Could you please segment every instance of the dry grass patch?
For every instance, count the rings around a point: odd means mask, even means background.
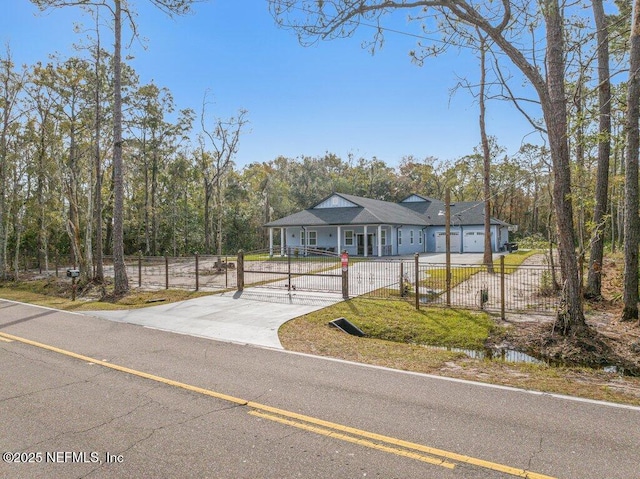
[[[104,289],[102,286],[90,285],[78,289],[76,301],[72,301],[72,294],[70,281],[61,279],[51,278],[44,280],[5,283],[0,285],[0,298],[63,310],[73,311],[135,309],[160,304],[181,301],[212,294],[212,293],[170,289],[168,290],[144,291],[133,289],[125,296],[118,298],[109,297],[109,284]]]

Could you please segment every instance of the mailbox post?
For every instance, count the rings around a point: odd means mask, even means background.
[[[72,279],[72,301],[76,301],[76,280],[80,275],[80,270],[78,269],[67,269],[66,271],[66,275]]]

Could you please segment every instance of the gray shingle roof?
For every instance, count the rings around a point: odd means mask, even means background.
[[[424,197],[425,201],[421,202],[394,203],[351,195],[338,193],[333,194],[359,206],[355,207],[317,208],[313,207],[265,224],[266,227],[314,226],[333,225],[374,225],[379,224],[431,226],[432,225],[445,225],[445,216],[437,214],[445,209],[444,202]],[[452,225],[475,225],[484,224],[483,203],[462,202],[451,205]],[[508,224],[492,218],[491,224],[499,224],[506,225]]]

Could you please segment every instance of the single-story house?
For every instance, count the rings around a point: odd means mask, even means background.
[[[270,253],[274,253],[274,233],[279,232],[280,254],[284,254],[285,247],[299,248],[303,252],[310,248],[338,252],[347,251],[350,255],[367,256],[380,256],[403,255],[426,252],[445,252],[445,202],[414,194],[397,203],[389,202],[339,193],[334,193],[312,207],[263,225],[269,229],[269,239]],[[484,202],[460,202],[450,204],[450,248],[453,253],[484,252]],[[509,240],[509,224],[491,217],[491,247],[494,252],[501,251]]]

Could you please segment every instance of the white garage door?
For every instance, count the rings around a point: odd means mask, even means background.
[[[456,231],[452,231],[450,234],[450,251],[456,253],[460,252],[460,233]],[[436,232],[436,252],[446,252],[446,235],[444,231]]]
[[[484,251],[484,232],[476,231],[464,231],[463,244],[463,251],[470,253],[480,253]]]

